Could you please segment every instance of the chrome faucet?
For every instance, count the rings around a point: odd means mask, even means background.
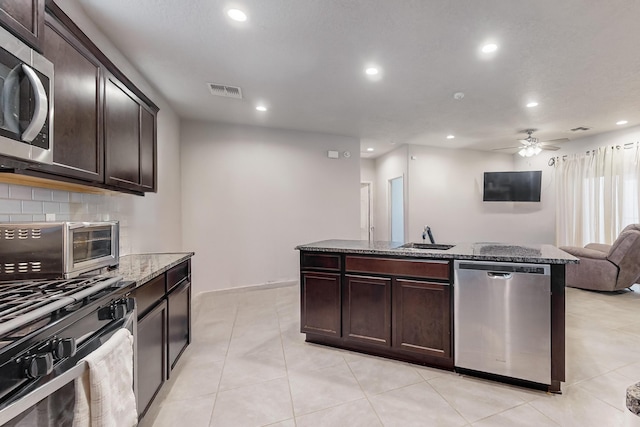
[[[426,241],[426,237],[428,236],[431,244],[434,244],[435,242],[435,241],[431,232],[431,230],[429,226],[425,225],[424,228],[422,235],[423,242],[424,241]]]

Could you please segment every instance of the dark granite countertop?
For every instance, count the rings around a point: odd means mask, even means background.
[[[326,240],[297,246],[295,249],[303,251],[311,251],[395,256],[440,259],[461,259],[483,261],[514,262],[523,262],[545,264],[571,264],[580,262],[577,258],[551,245],[499,243],[493,242],[463,243],[457,244],[451,248],[446,250],[403,248],[401,242],[354,240]]]
[[[629,386],[626,391],[626,405],[629,410],[636,415],[640,415],[640,383],[636,383],[636,384]]]
[[[161,253],[139,254],[123,255],[119,260],[119,264],[117,268],[106,272],[103,276],[121,276],[126,280],[135,281],[137,287],[145,283],[193,256],[194,252],[186,252],[184,253]]]

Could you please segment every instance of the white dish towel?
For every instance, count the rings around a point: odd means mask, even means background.
[[[129,427],[137,425],[137,413],[135,397],[133,390],[133,345],[134,339],[129,330],[123,328],[117,331],[109,340],[87,356],[83,360],[87,362],[89,368],[82,376],[75,380],[75,390],[76,398],[73,423],[73,427]]]

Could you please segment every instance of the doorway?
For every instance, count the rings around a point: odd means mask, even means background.
[[[390,240],[396,242],[404,242],[404,191],[403,176],[402,176],[389,180],[390,231]]]
[[[372,206],[372,186],[370,182],[361,182],[361,192],[360,209],[361,217],[360,221],[361,225],[360,230],[360,239],[363,240],[373,241],[374,239],[373,233]]]

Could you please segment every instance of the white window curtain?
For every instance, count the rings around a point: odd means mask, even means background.
[[[640,198],[640,142],[626,146],[604,147],[589,151],[585,154],[564,156],[556,159],[556,240],[558,245],[583,246],[589,243],[612,243],[627,224],[639,222]]]

